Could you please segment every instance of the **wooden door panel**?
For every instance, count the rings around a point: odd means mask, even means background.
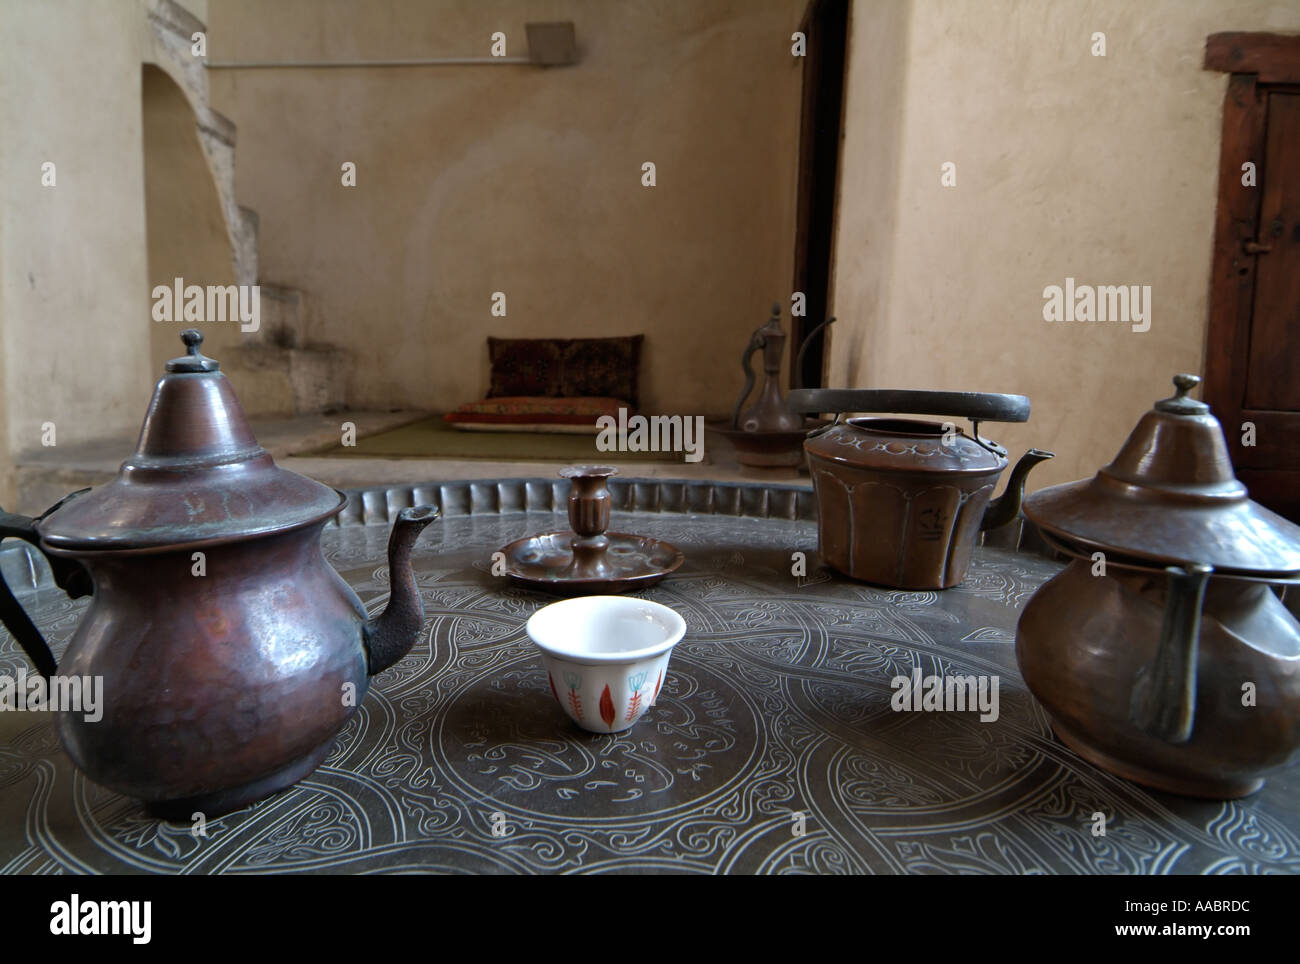
[[[1295,521],[1300,521],[1300,35],[1229,33],[1209,37],[1203,67],[1231,74],[1224,105],[1203,395],[1222,424],[1238,476],[1256,500]],[[1253,423],[1253,444],[1245,444],[1243,423]],[[1256,182],[1242,184],[1247,165],[1254,166]]]
[[[1295,456],[1296,448],[1300,443],[1300,427],[1295,413],[1243,409],[1236,421],[1230,421],[1218,412],[1214,413],[1220,420],[1232,454],[1234,465],[1238,467],[1278,468],[1289,466],[1300,468]],[[1254,445],[1243,445],[1246,422],[1254,426]]]
[[[1244,405],[1247,410],[1300,412],[1300,94],[1272,93],[1267,98],[1267,116],[1260,210],[1258,219],[1259,243],[1272,249],[1258,254]]]

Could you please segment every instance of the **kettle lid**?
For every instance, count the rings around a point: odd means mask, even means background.
[[[1142,417],[1113,461],[1091,478],[1040,490],[1025,498],[1023,511],[1030,520],[1050,534],[1071,542],[1155,563],[1201,563],[1226,574],[1287,577],[1300,573],[1300,527],[1250,500],[1245,486],[1235,477],[1221,425],[1205,403],[1187,396],[1200,382],[1198,375],[1180,374],[1174,377],[1175,396],[1159,401]]]
[[[223,542],[284,531],[326,519],[339,510],[346,499],[334,489],[277,466],[255,438],[231,386],[216,361],[201,354],[202,333],[188,328],[181,336],[188,353],[166,363],[166,371],[155,387],[134,454],[126,460],[113,481],[67,501],[36,524],[44,545],[54,551],[146,550]]]

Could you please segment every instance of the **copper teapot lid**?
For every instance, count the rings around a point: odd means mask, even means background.
[[[1159,401],[1143,416],[1114,460],[1089,479],[1043,489],[1025,498],[1024,515],[1049,534],[1081,546],[1157,563],[1201,563],[1223,574],[1288,577],[1300,573],[1300,527],[1250,500],[1244,485],[1235,477],[1221,426],[1206,404],[1187,396],[1200,382],[1199,376],[1182,374],[1174,376],[1175,396]]]
[[[1007,463],[1007,450],[979,433],[981,421],[1026,422],[1030,415],[1030,399],[1021,395],[970,392],[882,389],[800,389],[791,391],[788,397],[792,410],[805,413],[830,412],[837,414],[834,424],[810,433],[804,450],[832,461],[855,465],[877,453],[913,456],[917,468],[928,471],[977,475],[1002,470]],[[905,419],[857,418],[840,421],[846,412],[879,412],[955,416],[971,419],[973,428],[970,436],[955,426],[946,432],[943,424]],[[943,439],[942,444],[917,446],[917,439]]]
[[[345,500],[336,490],[277,466],[254,437],[235,394],[216,361],[201,354],[202,333],[188,328],[181,336],[188,353],[166,363],[166,372],[157,384],[133,455],[124,462],[115,480],[66,501],[36,524],[44,545],[54,551],[144,550],[226,542],[285,531],[322,520],[337,512]]]

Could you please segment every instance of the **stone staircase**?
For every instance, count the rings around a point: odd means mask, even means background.
[[[312,329],[312,306],[307,294],[300,289],[262,282],[260,288],[261,336],[241,346],[230,367],[238,372],[241,401],[246,393],[252,400],[245,407],[254,412],[289,412],[295,415],[336,412],[346,407],[343,389],[345,381],[347,356],[343,350],[309,340]]]
[[[235,192],[235,157],[236,129],[234,123],[211,107],[207,73],[203,60],[192,54],[192,35],[197,32],[206,33],[206,25],[173,0],[147,0],[146,15],[149,31],[147,51],[150,62],[168,74],[184,93],[195,115],[199,138],[220,197],[230,242],[237,283],[243,285],[256,284],[258,279],[257,247],[258,219],[256,213],[238,204]]]
[[[336,411],[345,407],[346,354],[340,349],[311,339],[311,306],[305,291],[259,279],[258,248],[259,215],[237,202],[235,186],[236,126],[210,104],[207,68],[192,52],[193,34],[207,31],[203,23],[174,0],[144,0],[149,34],[147,49],[152,63],[167,73],[183,92],[194,112],[199,140],[219,196],[227,232],[236,282],[241,285],[260,284],[261,329],[247,338],[235,357],[222,361],[237,382],[242,403],[249,414],[302,414]]]
[[[241,285],[260,285],[260,327],[258,333],[248,333],[233,352],[226,348],[220,358],[223,371],[231,377],[246,413],[269,435],[263,442],[279,458],[311,443],[314,432],[320,445],[337,436],[337,420],[319,415],[345,409],[346,352],[313,339],[314,312],[307,292],[259,279],[258,251],[259,218],[255,211],[238,204],[235,187],[236,126],[210,104],[207,68],[192,52],[192,34],[207,31],[204,24],[174,0],[136,0],[142,13],[144,62],[162,70],[179,86],[194,114],[198,139],[219,198],[230,249],[234,280]],[[135,446],[132,438],[102,438],[17,453],[14,462],[15,511],[34,515],[70,491],[107,482]],[[142,416],[148,399],[147,389],[138,401]]]

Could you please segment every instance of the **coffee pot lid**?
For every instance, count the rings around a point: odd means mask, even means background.
[[[144,550],[226,542],[285,531],[325,519],[340,509],[345,497],[328,486],[276,466],[270,455],[257,442],[231,386],[216,361],[201,354],[202,333],[188,328],[181,336],[188,353],[165,364],[166,372],[156,385],[135,450],[113,481],[66,501],[35,524],[45,546],[54,551]]]
[[[1199,376],[1182,374],[1174,376],[1175,396],[1159,401],[1138,423],[1116,457],[1092,478],[1040,490],[1024,499],[1024,515],[1049,534],[1084,547],[1160,564],[1201,563],[1227,575],[1290,577],[1300,573],[1300,527],[1250,500],[1246,488],[1235,476],[1221,426],[1206,404],[1187,396],[1200,382]]]

